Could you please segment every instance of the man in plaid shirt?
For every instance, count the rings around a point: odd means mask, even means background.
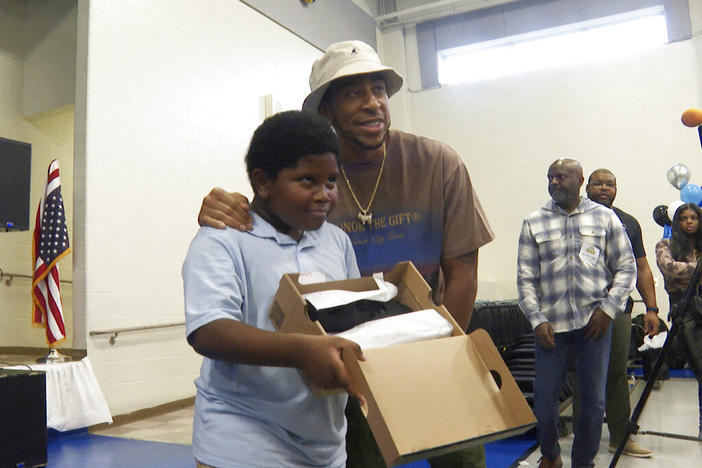
[[[542,456],[539,468],[557,468],[562,466],[558,441],[558,395],[564,384],[566,365],[571,355],[575,356],[577,377],[581,392],[581,412],[574,431],[575,436],[571,458],[573,467],[592,467],[599,447],[605,404],[605,382],[610,351],[612,319],[624,310],[627,298],[635,286],[636,266],[630,243],[621,222],[612,210],[579,195],[584,179],[580,163],[572,159],[564,158],[554,162],[548,169],[548,189],[552,199],[541,208],[525,218],[519,240],[517,279],[521,309],[533,326],[536,339],[534,399],[534,409],[538,424],[538,435]]]

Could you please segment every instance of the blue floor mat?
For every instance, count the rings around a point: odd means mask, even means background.
[[[191,446],[95,435],[85,431],[77,431],[72,433],[60,434],[54,433],[50,434],[47,448],[48,466],[52,468],[73,468],[80,467],[103,468],[194,468]],[[511,438],[485,444],[487,468],[510,468],[527,452],[532,450],[536,442],[533,436],[526,435]],[[402,468],[429,468],[429,463],[424,460],[400,466]]]
[[[75,468],[80,467],[103,468],[193,468],[195,464],[193,459],[191,446],[95,435],[83,431],[57,437],[50,436],[47,447],[48,466],[52,468]]]
[[[536,447],[537,441],[533,432],[525,435],[518,436],[489,443],[485,445],[486,459],[486,466],[489,468],[509,468],[515,465],[522,457],[526,458]],[[398,466],[397,468],[430,468],[429,463],[424,460],[420,461]]]
[[[486,464],[488,468],[508,468],[516,465],[516,462],[529,455],[537,446],[535,431],[531,431],[524,435],[518,436],[489,443],[485,445],[486,455]]]

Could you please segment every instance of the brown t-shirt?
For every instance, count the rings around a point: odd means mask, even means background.
[[[366,276],[378,271],[388,271],[398,262],[411,260],[435,292],[435,301],[441,302],[443,284],[440,269],[440,259],[451,259],[471,252],[492,240],[494,236],[472,185],[466,168],[455,151],[441,142],[395,130],[390,130],[385,165],[374,201],[369,211],[374,215],[370,227],[362,225],[357,216],[359,210],[350,193],[343,177],[337,183],[339,195],[337,206],[330,216],[330,221],[345,231],[351,238],[361,274]],[[380,165],[378,161],[367,165],[344,164],[344,168],[361,205],[366,208],[375,184]]]

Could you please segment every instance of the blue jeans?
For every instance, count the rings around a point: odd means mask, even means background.
[[[555,334],[555,348],[548,349],[536,344],[535,358],[534,410],[537,420],[538,438],[543,456],[554,459],[560,455],[560,447],[558,441],[558,396],[564,385],[567,365],[571,356],[575,357],[577,383],[581,401],[581,410],[574,431],[575,438],[573,444],[571,458],[573,466],[594,466],[594,459],[599,448],[605,408],[605,389],[611,342],[611,325],[605,335],[597,339],[585,339],[581,329]]]

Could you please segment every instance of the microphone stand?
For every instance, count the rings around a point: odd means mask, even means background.
[[[639,427],[637,423],[652,390],[658,373],[670,350],[675,336],[681,326],[687,310],[688,305],[692,299],[702,274],[702,257],[700,257],[682,299],[677,304],[673,305],[669,314],[672,324],[667,336],[662,350],[657,359],[637,404],[632,412],[631,418],[626,425],[626,432],[625,436],[620,443],[608,468],[614,468],[618,461],[630,436],[639,432]],[[677,438],[700,441],[698,437],[682,436],[675,437]],[[647,432],[648,434],[663,435],[670,437],[677,436],[672,434]]]

